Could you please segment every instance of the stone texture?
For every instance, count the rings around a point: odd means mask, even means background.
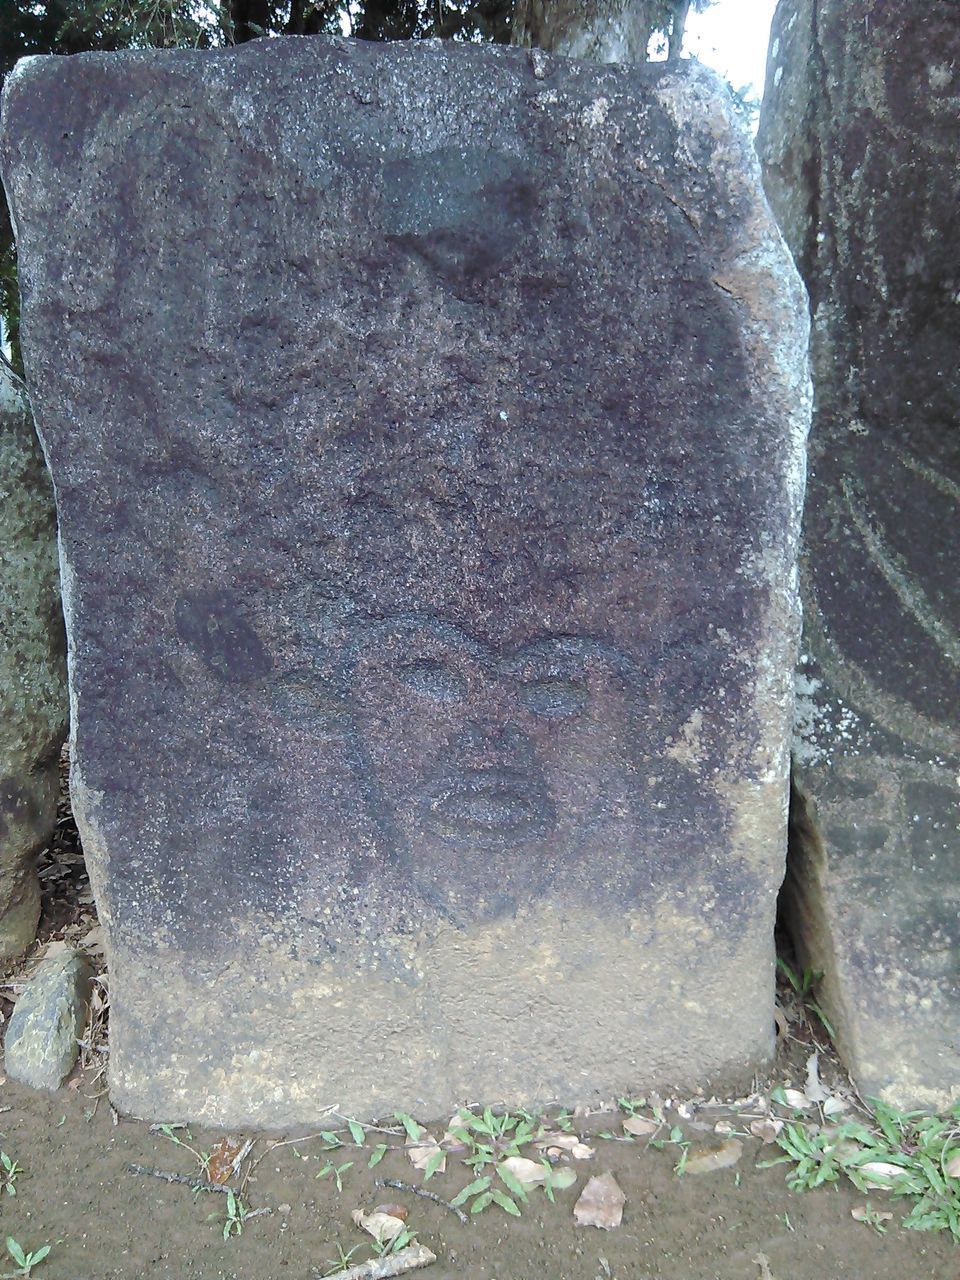
[[[42,434],[57,484],[74,711],[72,793],[107,937],[111,976],[111,1091],[118,1105],[143,1115],[274,1125],[308,1122],[330,1100],[361,1116],[401,1106],[429,1115],[465,1098],[578,1098],[642,1083],[701,1083],[748,1072],[772,1047],[772,924],[784,857],[787,750],[797,618],[793,575],[807,422],[806,313],[798,278],[760,192],[758,167],[716,80],[698,68],[603,69],[517,50],[286,39],[226,53],[136,53],[26,62],[6,82],[2,158],[23,269],[23,341]]]
[[[18,997],[4,1039],[4,1068],[9,1077],[35,1088],[57,1090],[73,1068],[78,1058],[78,1040],[83,1032],[90,992],[91,974],[89,963],[83,953],[70,948],[42,961]]]
[[[51,833],[56,817],[59,751],[66,732],[66,685],[64,631],[59,599],[55,516],[51,486],[29,411],[4,366],[0,364],[0,971],[33,943],[40,910],[40,889],[34,862],[35,853]]]
[[[793,912],[807,963],[827,974],[821,998],[839,1031],[841,1050],[862,1090],[898,1105],[946,1107],[960,1095],[960,827],[958,504],[960,493],[960,276],[958,272],[960,14],[952,3],[862,0],[783,0],[775,17],[759,141],[767,191],[811,293],[815,400],[802,570],[805,630],[798,688],[796,857],[791,878]]]

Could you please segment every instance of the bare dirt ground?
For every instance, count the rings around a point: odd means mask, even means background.
[[[224,1240],[228,1196],[130,1171],[132,1164],[191,1179],[200,1173],[195,1153],[209,1153],[225,1135],[201,1130],[165,1132],[115,1115],[105,1094],[102,1015],[84,1054],[86,1064],[59,1093],[37,1093],[8,1081],[0,1082],[0,1148],[19,1164],[14,1197],[0,1191],[0,1274],[19,1274],[1,1242],[10,1235],[27,1251],[52,1246],[33,1274],[43,1280],[193,1280],[316,1280],[341,1264],[341,1249],[352,1265],[373,1255],[368,1239],[351,1220],[351,1211],[390,1202],[407,1210],[406,1224],[438,1257],[422,1274],[430,1280],[804,1280],[960,1280],[960,1252],[948,1236],[902,1229],[903,1203],[872,1195],[872,1207],[893,1209],[884,1234],[851,1216],[866,1200],[848,1184],[797,1194],[785,1185],[785,1166],[757,1167],[780,1152],[748,1131],[757,1103],[734,1112],[696,1100],[668,1113],[659,1133],[628,1140],[622,1132],[623,1111],[574,1117],[569,1122],[594,1151],[588,1159],[559,1159],[577,1174],[576,1184],[547,1199],[541,1187],[531,1187],[517,1219],[493,1203],[463,1224],[450,1208],[407,1190],[377,1187],[377,1179],[395,1179],[451,1200],[473,1177],[460,1152],[448,1153],[446,1168],[425,1183],[404,1149],[404,1128],[393,1118],[357,1145],[343,1119],[330,1114],[313,1133],[291,1137],[231,1134],[235,1149],[247,1138],[256,1140],[230,1179],[251,1215]],[[55,844],[41,859],[46,906],[36,958],[53,939],[86,946],[97,957],[100,939],[79,848],[65,804]],[[819,1047],[823,1082],[838,1095],[854,1097],[826,1044],[816,1042],[817,1027],[786,989],[780,993],[788,1015],[774,1072],[761,1091],[777,1080],[803,1087],[805,1061]],[[609,1230],[575,1224],[573,1206],[589,1176],[612,1172],[626,1199],[621,1224]],[[729,1139],[728,1124],[744,1145],[737,1164],[710,1172],[677,1176],[678,1157]],[[0,981],[0,1011],[6,1020],[30,959],[20,971]],[[683,1132],[658,1151],[648,1143],[669,1137],[674,1124]],[[372,1170],[368,1163],[381,1142],[388,1148]],[[319,1135],[336,1129],[340,1147]],[[442,1137],[446,1121],[430,1129]]]

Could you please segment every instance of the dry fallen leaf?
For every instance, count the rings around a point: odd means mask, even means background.
[[[208,1182],[214,1185],[223,1185],[228,1182],[234,1170],[234,1163],[242,1149],[243,1141],[225,1137],[220,1139],[211,1147],[206,1167],[206,1175]]]
[[[889,1211],[874,1210],[867,1205],[854,1207],[851,1211],[851,1215],[855,1220],[868,1223],[874,1226],[877,1222],[891,1220],[893,1217],[893,1213]]]
[[[782,1120],[767,1117],[763,1119],[755,1119],[750,1124],[750,1131],[752,1135],[761,1139],[765,1143],[773,1143],[784,1126]]]
[[[375,1205],[374,1213],[386,1214],[399,1219],[405,1222],[408,1216],[408,1210],[404,1206],[392,1203]]]
[[[568,1152],[581,1143],[581,1139],[577,1134],[569,1133],[548,1131],[542,1135],[535,1145],[539,1148],[545,1148],[549,1147],[558,1148]]]
[[[569,1149],[569,1153],[573,1159],[580,1160],[593,1158],[596,1150],[583,1142],[579,1142]]]
[[[739,1139],[731,1138],[718,1147],[695,1152],[688,1156],[683,1168],[685,1174],[702,1174],[730,1167],[736,1164],[742,1155],[743,1145]]]
[[[577,1225],[584,1226],[588,1225],[607,1230],[617,1227],[621,1222],[625,1196],[611,1173],[605,1173],[589,1179],[574,1207],[574,1215]]]
[[[804,1095],[811,1104],[819,1104],[825,1102],[830,1096],[829,1092],[821,1083],[819,1075],[819,1054],[815,1052],[808,1057],[806,1064],[806,1082],[804,1090]]]
[[[355,1224],[370,1235],[380,1244],[386,1244],[392,1242],[404,1229],[404,1220],[391,1214],[375,1211],[367,1215],[360,1209],[354,1209],[351,1216]]]
[[[442,1149],[437,1141],[432,1135],[424,1133],[415,1143],[407,1142],[406,1147],[410,1161],[416,1169],[423,1171],[434,1161],[434,1170],[441,1173],[445,1171],[445,1157],[442,1153]],[[440,1158],[436,1160],[438,1153]]]
[[[635,1115],[624,1118],[622,1125],[623,1131],[632,1136],[645,1136],[655,1133],[661,1126],[655,1121],[646,1117]]]
[[[831,1118],[841,1115],[849,1110],[849,1104],[844,1100],[836,1096],[829,1096],[823,1104],[823,1112],[826,1117]]]
[[[945,1172],[949,1177],[960,1178],[960,1151],[949,1159],[945,1166]]]
[[[79,941],[79,945],[91,954],[103,955],[105,951],[104,931],[102,926],[98,925],[89,930]]]
[[[811,1104],[804,1093],[796,1089],[788,1088],[783,1091],[785,1104],[791,1108],[797,1110],[808,1110]]]
[[[548,1170],[539,1162],[520,1156],[506,1157],[499,1165],[508,1171],[523,1185],[533,1185],[544,1182],[548,1175]]]

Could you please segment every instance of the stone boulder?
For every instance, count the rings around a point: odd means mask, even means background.
[[[65,735],[67,709],[64,632],[59,593],[55,514],[50,482],[27,404],[4,365],[0,363],[0,970],[23,953],[34,940],[40,909],[40,892],[34,858],[52,831],[56,817],[59,753]]]
[[[519,50],[292,38],[224,52],[128,53],[26,61],[6,81],[1,166],[16,219],[24,284],[23,343],[39,424],[57,486],[74,706],[72,795],[108,943],[111,972],[111,1091],[116,1104],[144,1116],[279,1126],[310,1122],[327,1102],[367,1117],[398,1107],[438,1115],[466,1097],[526,1102],[608,1096],[615,1088],[728,1081],[748,1074],[773,1048],[773,913],[784,866],[789,722],[798,623],[794,579],[808,406],[805,298],[761,191],[756,160],[718,80],[697,67],[603,68]]]
[[[960,1094],[960,593],[957,567],[960,485],[960,294],[957,154],[960,141],[960,15],[955,4],[906,0],[782,0],[775,15],[759,138],[765,185],[811,295],[815,408],[802,561],[804,640],[798,683],[795,830],[789,904],[805,964],[825,974],[820,998],[838,1030],[840,1049],[861,1090],[899,1106],[948,1107]]]
[[[4,1038],[4,1068],[9,1077],[35,1088],[57,1090],[73,1069],[78,1057],[78,1042],[83,1031],[89,1002],[92,973],[89,962],[82,952],[68,948],[42,961],[19,995]]]

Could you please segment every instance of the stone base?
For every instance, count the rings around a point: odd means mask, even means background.
[[[290,958],[267,937],[246,940],[221,970],[192,971],[175,952],[153,956],[113,954],[111,984],[120,995],[111,1009],[110,1094],[119,1110],[144,1118],[235,1127],[285,1128],[313,1124],[329,1105],[366,1121],[401,1108],[429,1119],[479,1099],[514,1106],[591,1101],[655,1086],[685,1090],[746,1086],[752,1071],[770,1060],[773,1046],[772,901],[747,931],[720,940],[707,911],[684,913],[665,901],[651,915],[626,915],[615,929],[609,918],[548,908],[465,932],[448,926],[428,938],[389,939],[373,964],[368,950],[315,963]]]

